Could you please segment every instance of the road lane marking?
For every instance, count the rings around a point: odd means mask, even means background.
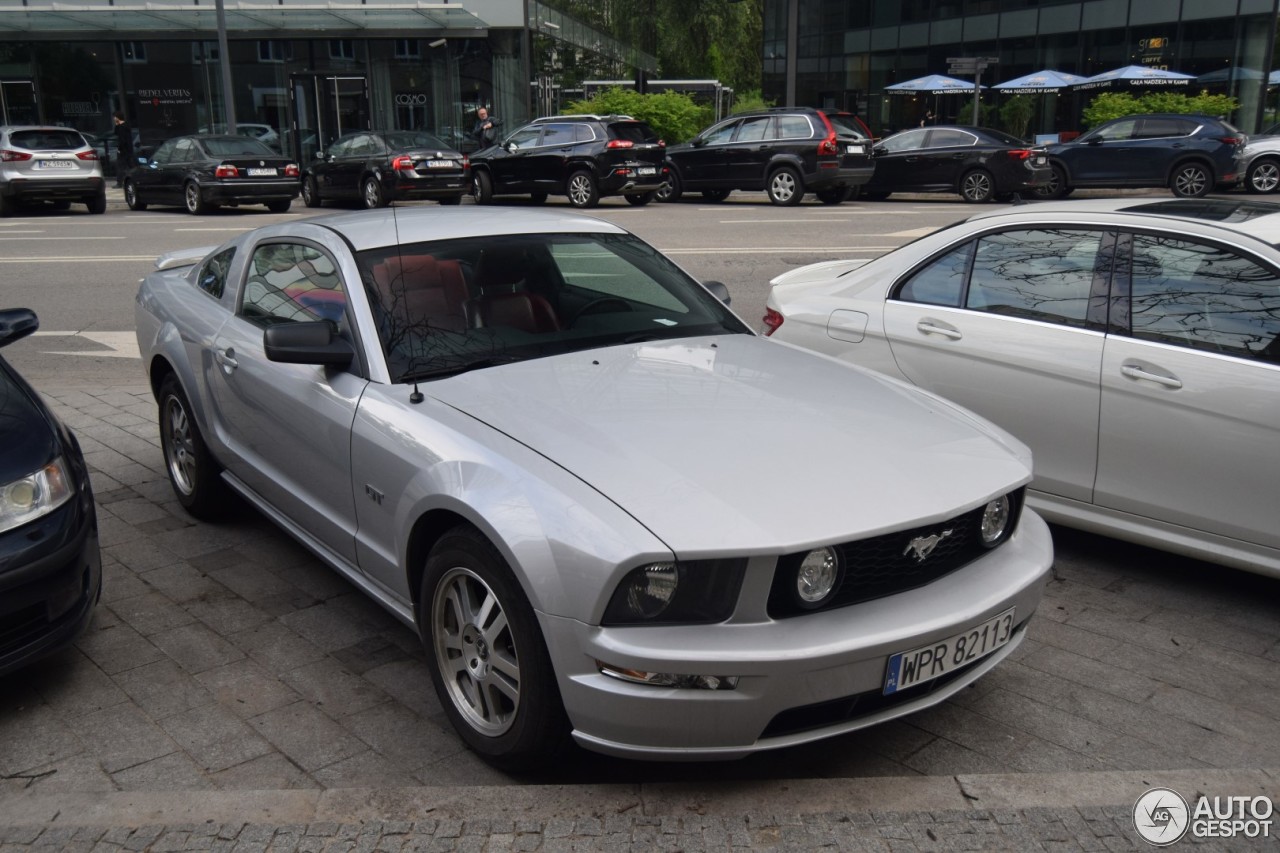
[[[882,236],[896,237],[913,238],[926,236],[933,233],[938,229],[934,227],[919,228],[890,233]]]
[[[234,227],[182,228],[172,229],[176,232],[240,232],[253,229],[259,226],[243,226],[239,227]]]
[[[41,350],[42,354],[141,359],[135,332],[88,330],[90,331],[36,331],[32,337],[78,337],[106,347],[106,350],[70,351],[55,351]]]

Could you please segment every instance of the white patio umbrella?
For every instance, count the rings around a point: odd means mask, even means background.
[[[1143,66],[1130,65],[1095,75],[1074,86],[1075,90],[1089,90],[1105,88],[1138,88],[1172,86],[1185,86],[1195,79],[1194,75]]]
[[[992,88],[1016,94],[1028,94],[1057,93],[1064,89],[1068,89],[1075,85],[1085,82],[1086,78],[1079,75],[1051,70],[1043,70],[1029,74],[996,85]]]

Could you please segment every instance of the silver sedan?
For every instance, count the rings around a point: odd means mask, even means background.
[[[543,211],[463,207],[377,210],[261,227],[216,248],[162,257],[137,297],[137,335],[157,401],[164,459],[178,500],[197,517],[217,515],[230,491],[241,495],[422,636],[439,701],[463,739],[483,758],[508,768],[539,766],[572,740],[592,750],[640,758],[729,758],[840,734],[937,703],[988,671],[1017,647],[1038,604],[1053,554],[1046,527],[1022,502],[1032,463],[1025,445],[982,419],[901,383],[763,340],[727,308],[724,285],[702,286],[657,251],[611,223]]]
[[[986,416],[1028,443],[1036,458],[1036,478],[1027,500],[1049,520],[1260,573],[1280,576],[1280,275],[1280,205],[1222,200],[1127,200],[1034,205],[977,216],[867,263],[829,262],[792,271],[774,280],[764,320],[774,340],[790,342],[909,381]]]

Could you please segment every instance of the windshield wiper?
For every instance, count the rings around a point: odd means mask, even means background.
[[[490,354],[470,359],[461,359],[433,367],[408,372],[399,377],[398,383],[405,384],[427,379],[441,378],[456,375],[478,369],[521,361],[526,359],[520,356]]]

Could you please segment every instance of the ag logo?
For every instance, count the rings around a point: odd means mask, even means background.
[[[1135,803],[1133,817],[1135,827],[1142,838],[1153,846],[1167,846],[1180,840],[1188,829],[1190,815],[1188,805],[1181,795],[1169,788],[1153,788],[1144,793]]]

